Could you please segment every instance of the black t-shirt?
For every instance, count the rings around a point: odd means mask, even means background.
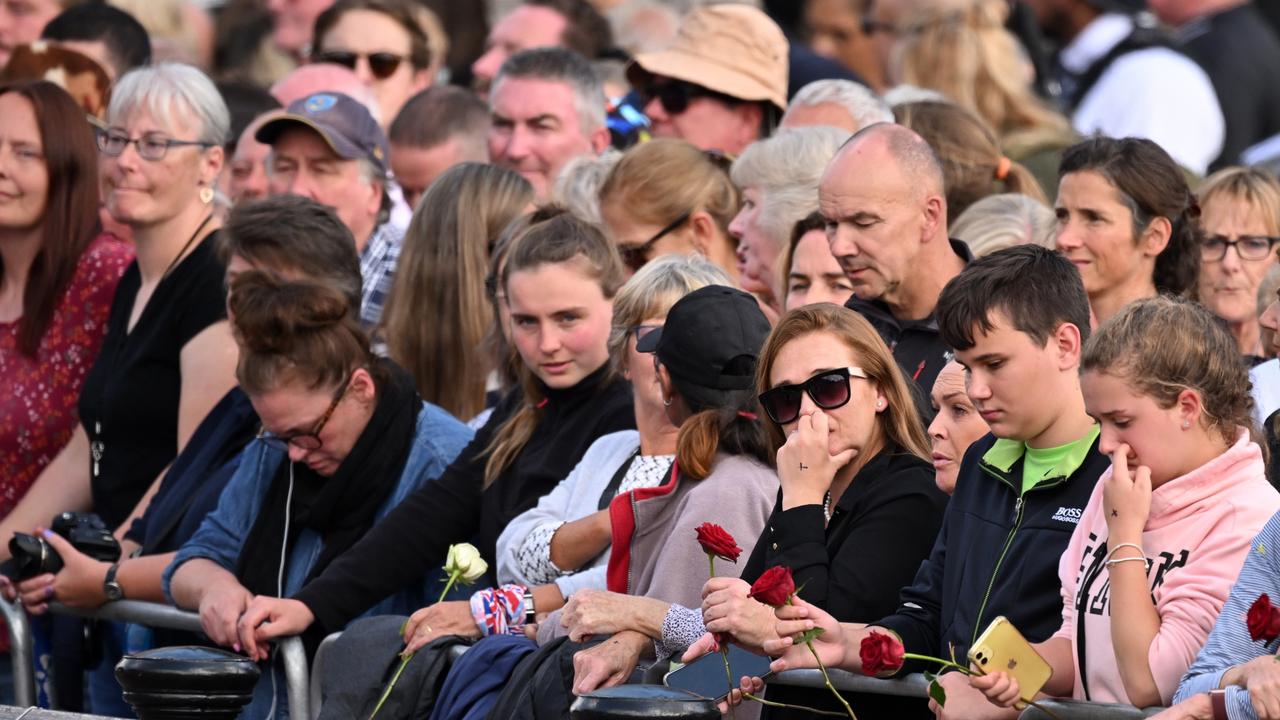
[[[93,509],[113,529],[123,522],[161,471],[175,458],[178,448],[178,421],[181,392],[180,352],[187,342],[214,323],[225,319],[224,269],[213,254],[214,234],[210,234],[158,284],[132,331],[127,326],[142,279],[136,261],[127,268],[116,290],[101,351],[84,382],[77,407],[91,444],[90,468]]]

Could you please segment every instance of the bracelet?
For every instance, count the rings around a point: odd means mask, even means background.
[[[1145,560],[1145,551],[1141,546],[1134,543],[1120,543],[1110,550],[1106,557],[1106,562],[1110,563],[1115,552],[1122,548],[1129,547],[1136,549],[1143,557]]]
[[[1129,561],[1143,561],[1146,568],[1150,568],[1150,560],[1144,557],[1126,557],[1107,561],[1103,564],[1109,569],[1112,565]]]

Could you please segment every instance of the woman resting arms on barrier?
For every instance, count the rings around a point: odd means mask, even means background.
[[[409,494],[439,475],[468,442],[472,433],[448,413],[421,400],[408,373],[390,361],[375,358],[345,294],[327,285],[283,281],[259,270],[241,273],[231,284],[229,306],[242,349],[236,376],[262,421],[262,432],[248,448],[214,510],[164,573],[165,591],[179,607],[198,610],[204,632],[217,643],[238,649],[237,622],[253,596],[291,593],[320,572],[378,523]],[[244,717],[270,717],[267,708],[282,700],[285,684],[272,672],[264,674]],[[436,588],[424,582],[383,599],[375,608],[379,613],[404,613],[421,606]]]

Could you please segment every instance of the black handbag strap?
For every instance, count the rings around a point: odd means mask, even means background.
[[[599,499],[598,510],[604,510],[608,508],[612,500],[617,493],[623,479],[640,454],[639,448],[620,466],[612,477]]]

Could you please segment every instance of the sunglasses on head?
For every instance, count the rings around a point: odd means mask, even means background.
[[[824,371],[799,384],[782,385],[763,392],[758,397],[760,404],[772,421],[781,426],[795,421],[800,415],[803,394],[807,394],[818,407],[824,410],[832,410],[847,404],[851,398],[850,377],[865,379],[869,378],[862,369],[857,367],[846,367]]]
[[[374,77],[380,80],[385,80],[394,74],[406,57],[388,52],[361,53],[339,50],[330,50],[319,53],[312,59],[316,62],[338,64],[354,71],[360,58],[365,58]]]

